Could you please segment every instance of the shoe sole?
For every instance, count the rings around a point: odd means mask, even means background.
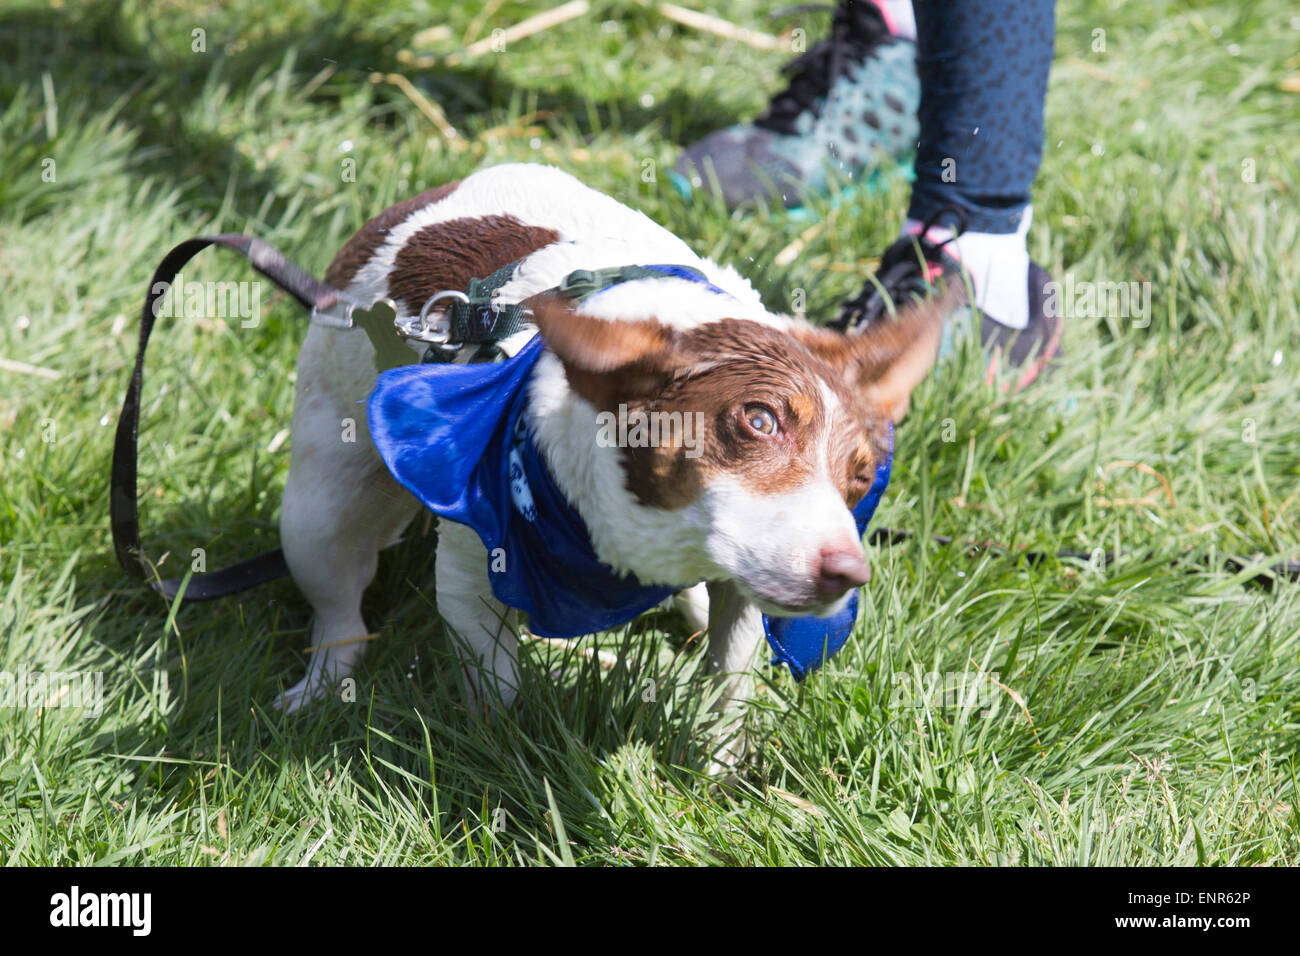
[[[1018,393],[1041,377],[1058,354],[1063,337],[1064,322],[1058,320],[1056,327],[1048,341],[1034,358],[1024,366],[1022,372],[1013,385],[1009,380],[1001,384],[1001,392]],[[994,347],[986,373],[986,384],[995,385],[1003,349],[1001,345]]]

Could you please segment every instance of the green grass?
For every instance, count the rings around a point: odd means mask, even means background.
[[[66,707],[0,709],[0,849],[6,862],[30,864],[550,863],[1293,864],[1300,862],[1300,599],[1296,585],[1222,571],[1219,558],[1294,559],[1300,537],[1300,313],[1298,28],[1287,3],[1063,3],[1030,251],[1060,278],[1151,282],[1153,314],[1146,328],[1116,316],[1071,321],[1065,371],[1018,397],[987,388],[969,348],[920,389],[899,438],[894,482],[876,520],[920,535],[875,553],[858,634],[828,668],[802,687],[771,671],[746,717],[757,748],[733,789],[720,792],[692,770],[704,740],[695,649],[674,619],[659,615],[597,640],[628,660],[608,672],[579,652],[527,646],[525,694],[514,712],[486,725],[467,713],[431,599],[431,540],[419,537],[387,554],[365,604],[378,639],[359,673],[359,700],[285,719],[268,706],[302,671],[309,610],[290,582],[177,612],[127,582],[113,560],[106,517],[111,434],[133,356],[137,310],[153,267],[171,244],[199,231],[252,231],[319,272],[359,223],[394,201],[499,160],[548,160],[653,216],[704,253],[742,268],[777,309],[803,288],[812,317],[828,317],[896,233],[907,196],[902,181],[833,214],[791,263],[777,260],[809,223],[682,202],[663,175],[683,143],[759,110],[784,57],[671,26],[648,4],[595,0],[589,16],[456,67],[408,68],[396,55],[420,29],[449,23],[439,54],[547,6],[508,2],[482,23],[466,5],[360,0],[336,10],[321,4],[86,2],[6,4],[0,31],[0,357],[58,372],[58,379],[0,369],[0,670],[102,671],[106,706],[95,718]],[[171,321],[154,340],[142,424],[142,507],[147,551],[171,573],[199,546],[216,566],[272,546],[288,447],[267,451],[289,417],[301,315],[282,298],[259,328]],[[930,533],[1045,549],[1120,550],[1116,564],[1019,560],[928,543]],[[998,673],[978,707],[945,706],[942,694],[907,696],[933,673],[976,675]],[[406,73],[461,134],[449,143],[397,85],[370,82],[371,71]],[[189,279],[252,279],[231,257],[209,252],[185,270]],[[766,3],[695,3],[762,29]],[[206,29],[207,53],[190,52],[194,28]],[[356,182],[342,180],[343,159],[356,159]]]

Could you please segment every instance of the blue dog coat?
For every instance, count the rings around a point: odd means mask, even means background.
[[[374,443],[394,477],[436,515],[474,528],[487,549],[491,590],[501,603],[527,613],[529,630],[543,637],[571,638],[620,626],[662,602],[678,588],[646,585],[599,562],[582,518],[559,491],[522,418],[530,375],[545,346],[537,335],[513,357],[491,364],[422,364],[397,367],[380,375],[368,402],[368,419]],[[856,619],[858,598],[855,592],[842,612],[827,618],[763,618],[766,635],[778,662],[785,662],[800,680],[846,643]],[[863,533],[889,481],[892,453],[877,469],[874,485],[854,510],[859,535]]]

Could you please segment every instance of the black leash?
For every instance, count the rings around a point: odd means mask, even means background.
[[[138,351],[117,426],[112,460],[110,509],[112,537],[118,561],[129,577],[144,582],[170,600],[178,595],[183,579],[162,579],[144,559],[139,533],[137,473],[138,431],[145,353],[157,318],[156,309],[182,267],[201,251],[214,244],[235,251],[311,313],[311,320],[342,329],[364,327],[380,351],[377,324],[385,319],[376,305],[367,310],[347,300],[343,293],[319,281],[265,241],[244,235],[224,234],[187,240],[172,248],[155,271],[142,310]],[[496,305],[490,299],[517,263],[511,263],[487,279],[472,281],[469,295],[458,293],[448,309],[449,341],[456,348],[465,343],[493,343],[520,329],[527,315],[521,305]],[[290,574],[281,549],[277,548],[224,568],[190,577],[183,601],[205,601],[229,596]],[[556,290],[580,301],[611,284],[689,267],[663,266],[632,266],[588,272],[582,269],[568,276]],[[1050,557],[1091,561],[1092,554],[1070,551],[1017,551],[1002,545],[967,542],[972,550],[985,549],[1039,563]],[[1300,562],[1280,562],[1256,573],[1250,580],[1270,576],[1300,579]],[[906,531],[877,526],[868,537],[873,544],[895,544],[916,536]],[[446,361],[445,342],[430,345],[424,361]],[[1242,558],[1230,557],[1223,560],[1223,568],[1236,573],[1248,566]],[[946,547],[957,539],[934,534],[932,541]],[[1116,555],[1104,552],[1104,565],[1114,563]],[[383,334],[395,335],[391,324]]]
[[[278,249],[253,237],[225,234],[186,240],[172,249],[155,271],[143,306],[137,355],[116,430],[112,464],[110,511],[113,542],[119,563],[131,578],[144,582],[170,600],[179,593],[182,579],[160,579],[154,569],[145,562],[140,540],[137,493],[137,445],[143,370],[147,346],[157,317],[156,308],[181,269],[202,250],[215,244],[235,251],[307,309],[326,311],[337,303],[339,294],[287,259]],[[289,574],[282,551],[278,548],[224,568],[191,577],[183,600],[202,601],[225,597]]]

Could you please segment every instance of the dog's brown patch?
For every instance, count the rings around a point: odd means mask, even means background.
[[[335,256],[325,274],[326,283],[337,289],[346,289],[358,271],[371,259],[387,237],[389,231],[420,209],[440,201],[453,193],[460,181],[454,181],[442,186],[427,190],[414,197],[389,207],[363,225],[344,245]]]
[[[576,314],[571,301],[547,291],[526,300],[546,345],[563,360],[569,386],[600,410],[615,410],[618,403],[654,396],[674,371],[673,364],[678,333],[671,327],[655,321],[631,322],[607,321]]]
[[[407,313],[418,313],[429,297],[441,290],[463,290],[471,278],[484,278],[512,261],[526,256],[559,240],[558,232],[548,228],[527,225],[509,214],[454,219],[429,225],[417,231],[398,252],[388,279],[388,295],[404,306]]]
[[[874,324],[859,334],[848,335],[806,325],[793,327],[792,333],[805,347],[836,369],[853,390],[862,394],[866,400],[883,408],[896,423],[906,415],[912,389],[926,376],[936,360],[945,319],[965,297],[965,287],[955,282],[949,284],[941,295],[905,305],[895,318]]]
[[[794,490],[812,478],[825,459],[833,482],[851,507],[868,491],[878,462],[887,450],[887,416],[852,387],[845,373],[788,333],[749,320],[725,319],[682,331],[657,321],[617,322],[583,316],[561,301],[540,298],[532,303],[543,338],[563,363],[570,386],[600,410],[617,414],[621,405],[630,422],[637,413],[660,416],[659,421],[700,423],[691,433],[691,448],[682,441],[622,449],[627,488],[643,504],[672,510],[692,503],[712,480],[725,474],[760,494],[774,495]],[[762,436],[746,423],[746,406],[765,405],[777,418],[777,434]]]
[[[703,432],[697,435],[699,458],[688,458],[684,447],[667,446],[626,449],[625,462],[629,490],[643,503],[671,509],[691,503],[709,482],[726,474],[761,496],[788,493],[811,480],[825,459],[830,478],[851,507],[866,492],[879,454],[884,420],[849,389],[837,371],[783,332],[752,321],[727,319],[683,332],[676,352],[689,363],[672,376],[656,397],[627,405],[649,412],[686,415],[702,414]],[[747,424],[746,408],[760,404],[775,414],[778,429],[775,435],[761,435]]]

